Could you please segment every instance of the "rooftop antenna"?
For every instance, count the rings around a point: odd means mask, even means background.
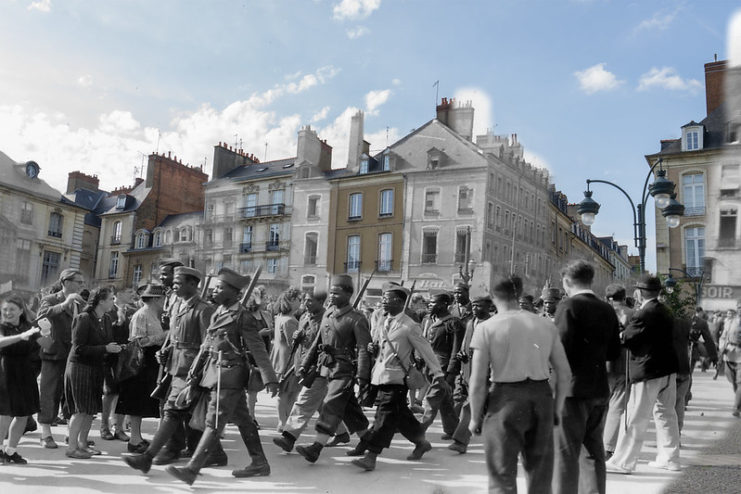
[[[161,133],[159,129],[158,130],[158,134],[156,148],[155,154],[156,153],[157,155],[159,146],[161,135]]]
[[[238,147],[238,142],[239,144],[238,135],[237,133],[236,133],[234,134],[235,140],[235,151]]]
[[[437,106],[439,89],[439,80],[436,80],[434,84],[432,86],[436,88],[435,101],[435,109]]]
[[[265,148],[264,161],[267,162],[268,144],[267,140],[265,143]]]

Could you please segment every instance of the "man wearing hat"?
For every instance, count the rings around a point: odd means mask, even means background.
[[[471,417],[469,397],[468,391],[471,373],[471,363],[473,355],[473,350],[470,345],[477,326],[490,318],[493,304],[491,296],[487,293],[474,295],[472,302],[472,318],[467,322],[459,352],[455,356],[461,367],[460,374],[457,380],[454,395],[462,404],[459,416],[459,423],[453,434],[454,441],[447,448],[464,455],[471,438],[471,432],[469,428]]]
[[[274,397],[278,390],[278,380],[260,335],[255,319],[240,303],[240,291],[248,285],[250,278],[227,268],[222,268],[218,274],[218,280],[213,292],[213,299],[219,305],[213,315],[197,360],[193,364],[189,376],[190,384],[211,389],[204,432],[188,464],[184,467],[167,466],[164,471],[190,485],[194,482],[200,470],[206,465],[209,453],[215,446],[228,421],[236,424],[252,461],[251,465],[231,473],[236,477],[266,476],[270,474],[270,467],[264,454],[257,428],[247,406],[245,388],[249,375],[249,370],[245,353],[249,351],[254,359],[269,392]],[[200,377],[196,375],[197,366],[203,364],[203,373]]]
[[[354,309],[350,302],[353,291],[352,277],[345,275],[337,275],[332,278],[329,296],[330,306],[323,316],[318,335],[310,350],[302,362],[297,374],[301,378],[311,366],[317,365],[320,376],[327,378],[327,393],[322,403],[321,411],[315,427],[317,433],[313,444],[297,446],[296,451],[311,463],[316,462],[322,450],[331,436],[335,434],[341,421],[347,426],[349,433],[365,432],[368,427],[368,421],[354,394],[354,381],[356,377],[362,392],[366,391],[370,381],[370,357],[367,349],[371,339],[367,320],[362,313]],[[357,355],[357,372],[353,364],[353,359]]]
[[[674,471],[681,470],[679,459],[679,429],[675,410],[676,398],[676,375],[678,364],[673,342],[673,317],[669,309],[658,300],[662,285],[658,277],[646,275],[637,284],[640,308],[636,310],[623,333],[624,341],[631,353],[628,361],[631,390],[627,408],[628,422],[626,433],[620,435],[614,455],[607,463],[607,472],[628,474],[634,471],[653,410],[653,415],[656,429],[658,454],[655,461],[649,463],[650,467]]]
[[[44,448],[54,449],[58,447],[52,436],[51,425],[57,418],[63,393],[63,385],[65,369],[68,355],[72,345],[72,325],[74,317],[85,307],[85,301],[79,294],[84,287],[84,277],[79,270],[68,268],[61,271],[59,279],[62,289],[58,292],[46,296],[41,301],[37,317],[38,319],[47,318],[51,324],[51,347],[41,349],[42,366],[40,376],[40,410],[38,414],[38,423],[42,425],[41,444]]]
[[[424,398],[424,412],[422,423],[425,429],[432,424],[439,410],[441,415],[444,433],[443,438],[447,440],[451,438],[458,424],[458,415],[455,411],[453,400],[452,391],[457,373],[457,361],[452,358],[458,351],[455,346],[456,341],[461,342],[465,328],[457,317],[452,316],[448,309],[452,302],[451,296],[446,292],[441,292],[433,295],[428,306],[428,313],[430,317],[431,323],[427,330],[427,336],[437,357],[441,367],[445,373],[444,379],[437,379],[433,380]],[[428,367],[427,374],[431,377],[430,369]]]
[[[561,299],[561,294],[559,288],[546,287],[548,288],[544,288],[542,295],[543,305],[544,311],[542,315],[545,317],[549,318],[553,321],[555,319],[555,315],[559,302]]]
[[[177,460],[186,444],[193,450],[201,436],[187,425],[190,419],[189,410],[177,406],[176,399],[186,385],[186,379],[200,347],[214,311],[213,307],[200,299],[198,286],[202,276],[197,269],[180,266],[174,269],[173,284],[173,292],[182,303],[174,304],[178,307],[171,320],[171,327],[166,341],[159,353],[159,362],[171,380],[167,398],[163,408],[163,419],[151,443],[143,454],[123,458],[131,467],[147,473],[153,464],[164,465]]]
[[[377,398],[378,404],[373,427],[362,439],[368,451],[362,459],[352,460],[353,464],[367,471],[375,469],[377,456],[384,448],[388,448],[394,435],[398,431],[416,445],[408,460],[418,460],[432,447],[425,437],[425,430],[410,410],[406,400],[408,388],[404,380],[413,363],[412,352],[424,360],[435,378],[443,379],[443,373],[429,342],[422,336],[420,325],[404,312],[404,306],[410,291],[401,285],[385,285],[382,301],[382,306],[386,315],[380,337],[380,346],[372,374],[372,383],[378,390]]]
[[[164,306],[161,318],[162,318],[162,326],[167,331],[170,327],[170,320],[172,312],[175,308],[178,298],[173,289],[174,273],[174,269],[183,265],[183,263],[176,259],[166,259],[160,262],[159,275],[160,282],[165,290],[165,297]]]

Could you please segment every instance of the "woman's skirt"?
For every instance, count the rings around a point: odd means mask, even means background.
[[[90,415],[94,415],[102,411],[102,401],[104,374],[103,366],[100,364],[94,366],[78,362],[68,362],[65,372],[64,381],[66,406],[71,414],[82,413]]]
[[[150,397],[157,384],[159,366],[156,360],[155,354],[159,347],[144,347],[144,363],[138,374],[119,383],[119,397],[115,413],[143,417],[159,417],[159,401]]]

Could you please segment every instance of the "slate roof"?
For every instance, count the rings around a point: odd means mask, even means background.
[[[37,176],[36,178],[31,178],[26,175],[25,168],[25,163],[20,163],[16,162],[0,150],[0,183],[13,189],[25,192],[31,195],[52,201],[73,205],[75,204],[63,197],[62,193]]]
[[[190,217],[195,218],[203,218],[203,213],[202,209],[197,211],[189,212],[174,214],[167,215],[155,228],[162,227],[166,227],[175,224],[179,224],[186,220]]]
[[[294,173],[296,161],[296,156],[288,158],[265,162],[238,166],[231,170],[223,176],[208,183],[212,183],[222,180],[229,180],[233,182],[239,182],[251,180],[282,176],[288,176]]]
[[[698,123],[693,121],[681,127],[697,125],[703,125],[705,129],[703,143],[703,150],[714,149],[720,149],[725,144],[726,138],[726,118],[723,104]],[[656,154],[663,155],[681,153],[681,138],[677,139],[661,140],[661,150]]]
[[[123,209],[117,209],[116,206],[118,195],[110,195],[106,200],[105,206],[106,206],[102,215],[108,215],[126,212],[135,211],[144,201],[152,189],[151,187],[146,187],[146,181],[142,181],[132,190],[128,193],[126,195],[134,199],[133,201],[127,201],[126,207]]]

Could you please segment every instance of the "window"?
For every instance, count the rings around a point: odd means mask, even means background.
[[[495,219],[494,212],[494,207],[493,203],[489,202],[487,208],[487,225],[489,229],[494,228],[494,223]]]
[[[428,230],[423,232],[422,260],[422,263],[436,263],[437,249],[437,231],[432,231]]]
[[[383,171],[390,171],[390,155],[386,153],[383,157],[382,168]]]
[[[307,218],[315,218],[319,216],[319,204],[320,196],[310,196],[308,199],[307,214]]]
[[[191,228],[189,227],[183,227],[179,232],[179,241],[182,242],[186,242],[191,241],[192,237],[191,236]]]
[[[31,202],[27,201],[21,201],[21,216],[20,220],[22,224],[32,225],[33,217],[33,206]]]
[[[392,258],[392,233],[381,233],[378,238],[379,243],[378,260],[378,271],[391,271],[393,263]]]
[[[231,227],[224,228],[223,247],[228,248],[232,247],[233,237],[233,231]]]
[[[394,189],[381,190],[380,204],[380,208],[379,215],[383,217],[393,216],[394,202]]]
[[[693,174],[687,174],[682,176],[682,201],[685,206],[685,216],[691,216],[702,215],[705,213],[704,194],[704,177],[702,173],[697,173]]]
[[[214,219],[214,215],[215,207],[213,203],[211,203],[207,205],[206,210],[206,219],[207,221],[211,221]]]
[[[240,247],[240,253],[246,253],[252,251],[253,227],[250,225],[244,227],[242,241]]]
[[[276,215],[283,213],[284,199],[284,191],[281,189],[278,190],[273,190],[271,194],[271,203],[272,205],[271,210],[271,214]]]
[[[164,240],[165,244],[170,244],[171,242],[171,237],[172,235],[170,230],[167,230],[165,233],[165,238]]]
[[[62,232],[63,216],[56,212],[51,212],[50,217],[48,235],[53,237],[60,238],[62,237]]]
[[[459,187],[458,200],[458,213],[473,213],[473,194],[474,190],[466,186]]]
[[[278,261],[280,261],[276,258],[271,258],[267,260],[267,272],[273,274],[277,273],[278,269]]]
[[[316,265],[317,250],[318,240],[318,234],[314,232],[306,233],[305,241],[304,262],[305,265]]]
[[[162,244],[162,232],[161,230],[157,230],[154,234],[153,243],[153,247],[160,247]]]
[[[117,198],[116,209],[122,210],[125,209],[126,203],[126,195],[119,195]]]
[[[136,237],[136,247],[134,248],[140,249],[144,249],[147,245],[147,235],[143,232],[139,232]]]
[[[461,263],[465,260],[467,237],[467,230],[459,229],[456,233],[456,238],[455,263]]]
[[[256,216],[257,212],[257,194],[253,193],[245,196],[244,201],[245,206],[244,209],[244,217],[252,217]]]
[[[720,232],[718,244],[719,247],[734,247],[735,245],[736,234],[737,212],[737,208],[727,208],[725,209],[721,209],[720,214]]]
[[[269,240],[267,246],[268,250],[276,250],[279,248],[280,238],[280,224],[271,224],[269,228]]]
[[[227,202],[224,204],[224,208],[225,220],[227,221],[231,221],[233,220],[234,210],[234,203],[232,202]]]
[[[739,189],[739,164],[723,164],[721,171],[721,189]]]
[[[303,275],[301,279],[301,283],[302,289],[308,291],[313,292],[313,288],[315,283],[315,279],[316,279],[314,275]]]
[[[367,174],[368,172],[369,159],[366,157],[362,157],[360,161],[359,172],[359,174]]]
[[[689,151],[698,150],[703,148],[703,126],[691,126],[683,127],[683,134],[682,145],[683,151]]]
[[[347,237],[347,253],[346,272],[357,272],[360,267],[360,235],[352,235]]]
[[[362,216],[362,193],[354,193],[349,195],[349,219],[360,219]]]
[[[212,247],[213,245],[213,232],[211,229],[207,229],[205,230],[204,231],[204,247]]]
[[[121,221],[116,221],[113,225],[112,244],[120,244],[121,240],[122,232],[122,225]]]
[[[30,240],[17,238],[16,243],[15,272],[19,280],[27,281],[30,268],[30,258],[31,244]]]
[[[115,252],[111,252],[111,255],[109,267],[109,278],[116,278],[118,269],[119,256],[119,252],[113,251]]]
[[[55,281],[58,275],[60,258],[60,254],[55,252],[45,251],[43,257],[41,279],[42,284],[47,284]]]
[[[501,206],[496,206],[496,229],[497,231],[501,230],[502,224]]]
[[[427,190],[425,193],[425,207],[424,211],[426,215],[438,215],[440,210],[440,190]]]
[[[704,250],[704,235],[705,231],[704,227],[689,227],[685,229],[685,250],[686,260],[685,258],[686,269],[689,274],[693,276],[699,276],[703,266]]]
[[[133,275],[133,287],[137,287],[139,284],[142,278],[142,274],[143,270],[141,264],[138,264],[134,266]]]

